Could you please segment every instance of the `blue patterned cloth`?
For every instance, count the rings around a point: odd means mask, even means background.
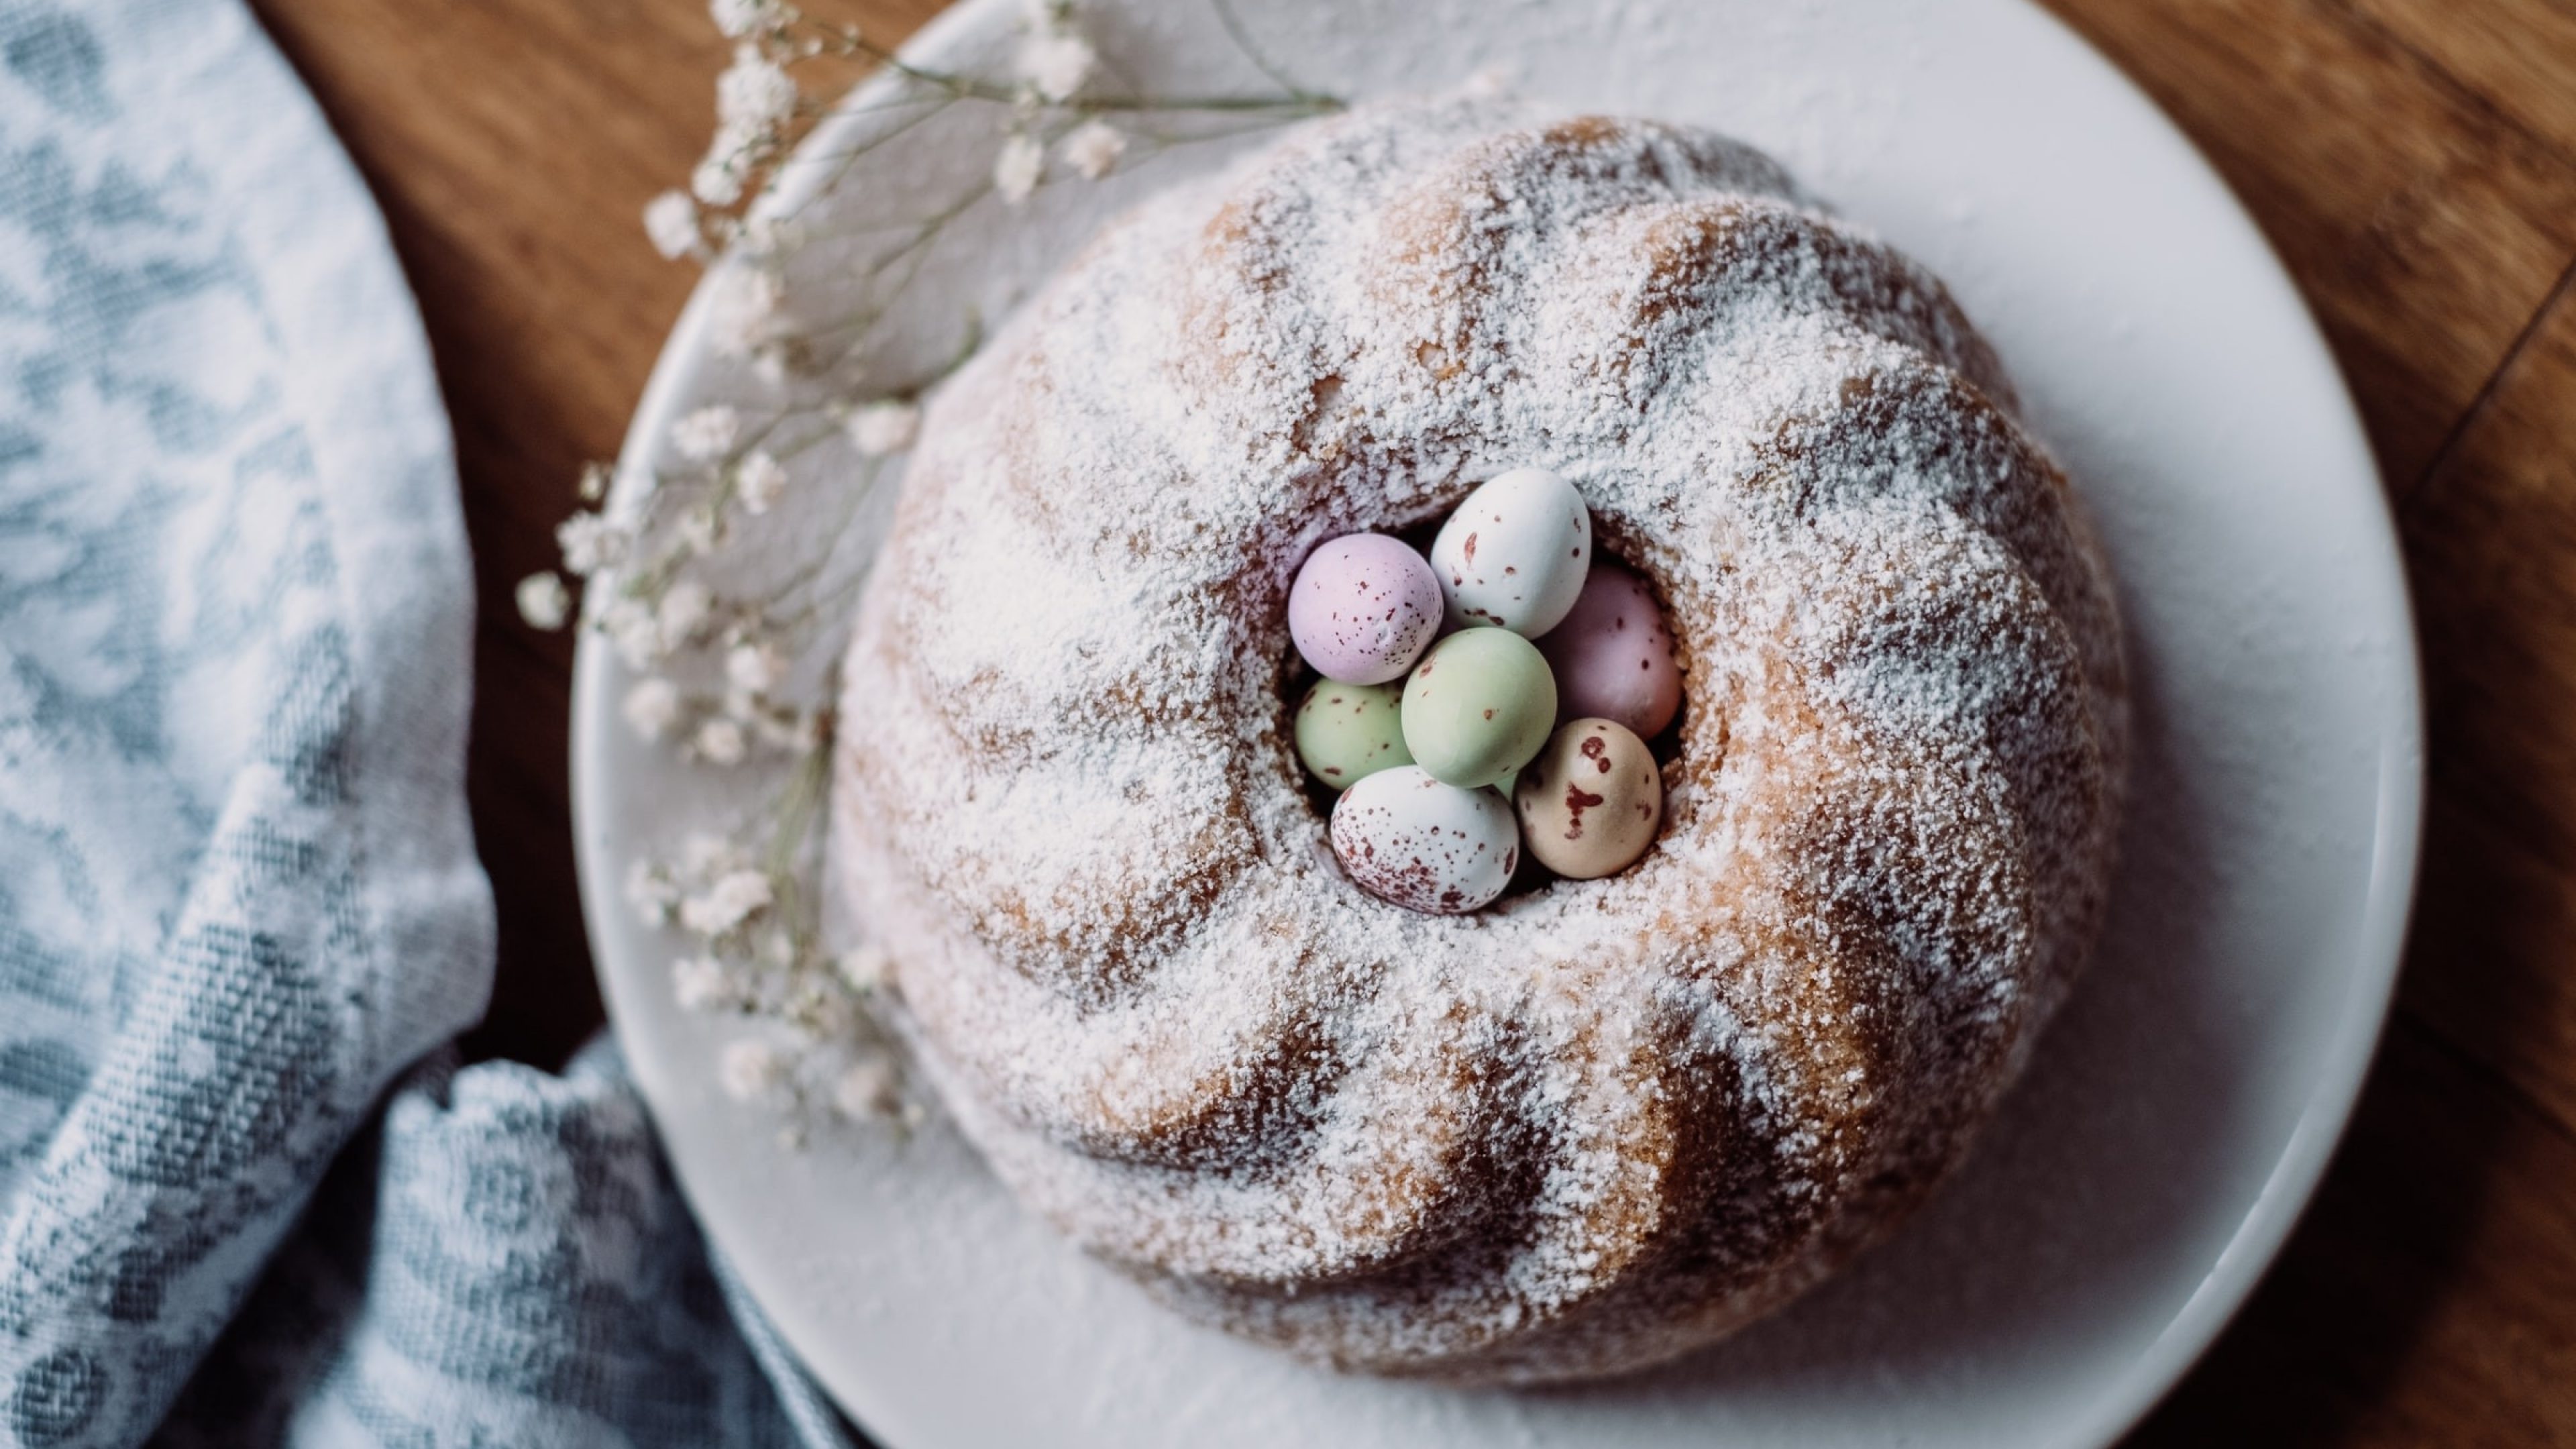
[[[594,1049],[561,1078],[502,1063],[457,1069],[446,1043],[482,1012],[492,975],[492,910],[462,801],[471,587],[446,432],[417,321],[371,204],[312,104],[235,0],[0,1],[0,1445],[829,1445],[845,1443],[830,1412],[711,1265],[613,1051]]]

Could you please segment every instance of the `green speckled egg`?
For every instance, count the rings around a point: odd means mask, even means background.
[[[1400,715],[1402,694],[1397,682],[1358,686],[1322,678],[1307,690],[1294,715],[1294,746],[1301,763],[1318,781],[1338,791],[1379,770],[1415,763],[1404,738]]]
[[[1410,675],[1405,687],[1402,711],[1403,738],[1415,761],[1440,782],[1467,788],[1492,785],[1508,792],[1518,770],[1535,756],[1552,732],[1558,696],[1550,668],[1536,646],[1520,635],[1501,628],[1475,626],[1440,640]]]

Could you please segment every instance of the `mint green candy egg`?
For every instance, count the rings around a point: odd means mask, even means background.
[[[1415,763],[1405,743],[1401,718],[1402,688],[1395,682],[1357,686],[1321,678],[1306,691],[1294,715],[1294,746],[1300,762],[1319,781],[1337,791],[1379,770]]]
[[[1438,642],[1407,678],[1402,707],[1403,735],[1414,761],[1441,782],[1465,788],[1494,786],[1508,793],[1516,775],[1544,746],[1554,727],[1558,696],[1551,669],[1535,645],[1517,633],[1492,626],[1462,630]]]

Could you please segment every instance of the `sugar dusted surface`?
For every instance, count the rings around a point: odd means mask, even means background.
[[[926,1060],[967,1132],[1024,1199],[1195,1316],[1346,1366],[1465,1379],[1558,1379],[1647,1363],[1758,1317],[1876,1238],[1954,1162],[2079,965],[2100,913],[2125,745],[2123,685],[2106,577],[2059,476],[2017,424],[1993,357],[1928,275],[1813,208],[1765,158],[1700,133],[1447,102],[1373,108],[1310,126],[1226,177],[1165,195],[1106,232],[936,403],[851,649],[837,809],[842,889],[885,948]],[[1658,848],[1620,877],[1546,887],[1473,917],[1427,918],[1369,899],[1334,864],[1285,737],[1286,587],[1317,542],[1434,517],[1484,476],[1527,462],[1564,472],[1590,502],[1603,545],[1633,561],[1664,598],[1688,677],[1686,721]]]

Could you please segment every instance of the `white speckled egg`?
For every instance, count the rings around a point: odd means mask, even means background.
[[[1625,726],[1605,718],[1576,719],[1559,728],[1521,776],[1515,791],[1515,805],[1528,850],[1543,865],[1570,879],[1594,879],[1622,871],[1641,857],[1652,844],[1661,823],[1662,793],[1660,769],[1646,744]]]
[[[1463,914],[1480,908],[1502,892],[1519,864],[1519,835],[1510,806],[1491,788],[1466,789],[1444,784],[1416,765],[1372,772],[1345,791],[1335,804],[1330,825],[1331,844],[1355,882],[1370,893],[1404,908],[1432,914]]]
[[[1459,504],[1436,538],[1429,556],[1444,596],[1446,620],[1453,627],[1487,623],[1533,639],[1553,628],[1574,606],[1588,573],[1593,545],[1587,506],[1571,484],[1555,473],[1540,468],[1516,468],[1480,485]]]

